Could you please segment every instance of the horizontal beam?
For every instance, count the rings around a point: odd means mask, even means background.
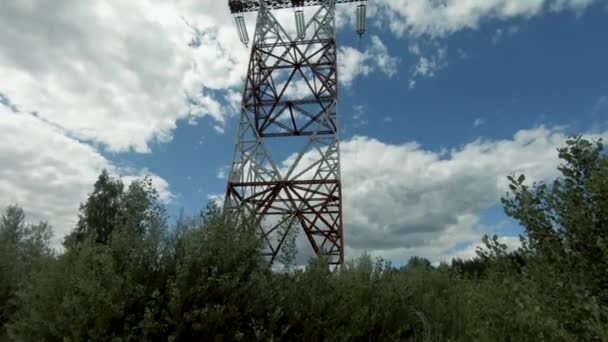
[[[330,180],[302,180],[280,181],[269,181],[263,182],[265,181],[257,182],[229,182],[229,186],[234,187],[240,187],[263,186],[270,186],[274,187],[279,186],[283,186],[283,187],[291,185],[310,185],[333,184],[338,184],[341,182],[338,180],[332,179]]]
[[[322,4],[323,0],[265,0],[267,6],[271,9],[280,9],[297,7],[312,6],[317,6]],[[229,0],[229,7],[232,13],[238,13],[258,11],[260,6],[259,0]],[[336,0],[336,3],[347,3],[362,2],[362,0]]]

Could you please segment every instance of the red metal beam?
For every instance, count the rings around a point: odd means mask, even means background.
[[[332,264],[341,264],[343,260],[341,197],[341,183],[337,180],[304,180],[300,181],[264,182],[236,183],[229,183],[227,193],[229,197],[227,201],[235,201],[238,207],[249,206],[254,208],[255,221],[270,251],[271,262],[275,259],[285,239],[282,235],[276,244],[268,237],[279,228],[280,222],[270,227],[262,225],[263,218],[281,215],[290,214],[298,220],[308,239],[315,253],[335,257],[328,261]],[[257,192],[245,198],[241,194],[253,189],[261,189]],[[315,187],[319,185],[331,185],[325,192]],[[316,235],[320,240],[315,239]]]

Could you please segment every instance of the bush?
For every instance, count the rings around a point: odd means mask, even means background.
[[[364,256],[332,271],[324,259],[312,258],[305,269],[290,269],[291,250],[284,253],[288,272],[273,273],[261,256],[254,225],[239,221],[211,204],[195,218],[181,218],[169,229],[164,210],[148,179],[134,183],[125,190],[121,182],[103,172],[87,202],[81,206],[80,222],[65,242],[66,252],[55,256],[49,247],[50,229],[47,224],[26,225],[23,210],[10,206],[0,220],[0,339],[27,341],[174,341],[204,340],[227,341],[532,341],[608,341],[608,225],[608,159],[601,143],[592,143],[575,136],[559,152],[563,162],[559,169],[562,175],[552,183],[527,185],[524,176],[510,177],[511,192],[502,199],[507,214],[519,221],[525,230],[522,248],[512,253],[496,238],[485,237],[477,258],[433,266],[429,260],[413,257],[405,267],[395,268],[389,263]]]

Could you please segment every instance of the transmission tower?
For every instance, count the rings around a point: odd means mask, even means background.
[[[344,241],[340,163],[338,100],[338,76],[335,31],[335,9],[337,3],[357,3],[357,34],[362,35],[365,30],[366,1],[340,0],[229,0],[229,7],[234,16],[240,40],[246,45],[250,42],[242,13],[258,11],[257,19],[246,80],[242,100],[242,105],[225,201],[225,210],[233,210],[254,220],[264,245],[264,253],[273,263],[292,229],[301,229],[305,234],[315,254],[325,256],[330,264],[338,265],[344,262]],[[293,8],[295,19],[295,30],[286,29],[273,14],[273,10]],[[304,10],[305,6],[314,6],[314,15],[306,21]]]

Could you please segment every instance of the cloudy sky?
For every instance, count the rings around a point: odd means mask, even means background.
[[[454,256],[470,257],[483,233],[497,233],[512,246],[520,229],[503,215],[498,200],[506,190],[506,175],[523,172],[533,181],[555,177],[556,149],[573,132],[608,137],[608,43],[608,0],[375,0],[370,2],[368,32],[359,42],[352,26],[354,6],[340,5],[339,13],[340,106],[347,257],[354,257],[365,251],[399,262],[417,254],[436,261]],[[150,174],[173,216],[183,209],[189,215],[223,193],[235,135],[239,99],[248,60],[248,49],[240,43],[226,1],[210,0],[113,0],[17,0],[0,2],[0,207],[18,202],[33,220],[47,220],[54,226],[57,242],[74,227],[80,202],[84,200],[103,167],[128,180]],[[276,13],[289,26],[293,15],[289,9]],[[251,35],[256,19],[250,14],[246,18]]]

